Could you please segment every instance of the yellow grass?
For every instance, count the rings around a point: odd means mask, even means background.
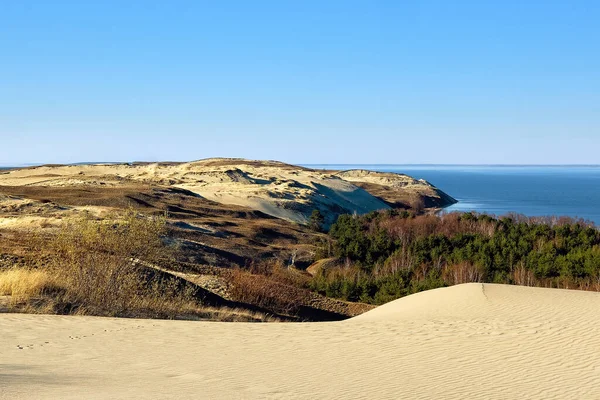
[[[156,292],[154,297],[140,297],[136,299],[135,309],[150,310],[166,315],[176,315],[184,319],[207,319],[217,321],[231,322],[235,321],[246,322],[260,321],[267,322],[280,322],[278,318],[257,312],[239,309],[207,307],[184,299],[171,298],[167,296],[159,296]],[[62,288],[58,283],[58,279],[46,271],[42,270],[23,268],[12,268],[5,270],[0,270],[0,296],[10,296],[10,305],[26,302],[31,299],[42,296],[51,291]],[[86,315],[88,310],[84,307],[80,307],[75,314]],[[26,310],[38,310],[34,307],[21,309]],[[44,308],[45,312],[50,310]]]
[[[12,302],[26,300],[30,298],[42,295],[44,292],[55,289],[59,286],[55,278],[46,271],[40,270],[21,268],[11,268],[11,269],[0,271],[0,295],[12,296]]]

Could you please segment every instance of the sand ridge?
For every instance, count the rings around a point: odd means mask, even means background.
[[[534,398],[544,399],[561,398],[595,399],[600,391],[600,328],[597,324],[600,307],[600,293],[486,284],[465,284],[407,296],[347,321],[328,323],[295,323],[261,324],[139,320],[84,317],[0,314],[0,399],[104,398],[125,399],[211,398],[290,399],[388,398],[419,399],[434,398],[455,399],[474,398],[497,399]]]
[[[295,222],[306,223],[313,210],[318,209],[325,215],[326,221],[331,224],[340,213],[367,213],[374,210],[389,209],[386,197],[401,198],[407,206],[423,196],[435,207],[451,204],[450,197],[425,181],[413,179],[404,175],[374,172],[345,172],[309,169],[273,161],[255,161],[240,159],[207,159],[188,163],[151,163],[42,166],[11,170],[0,175],[0,186],[49,186],[60,187],[93,186],[116,187],[133,183],[140,183],[181,188],[213,201],[255,209],[270,215]],[[371,186],[367,188],[361,186],[362,179]],[[377,191],[376,195],[370,192],[370,187]]]

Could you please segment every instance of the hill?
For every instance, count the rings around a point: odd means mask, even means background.
[[[1,171],[0,177],[0,274],[7,270],[7,281],[16,279],[22,271],[12,272],[14,268],[37,268],[47,272],[49,264],[62,264],[55,258],[61,251],[54,243],[65,231],[90,232],[90,225],[101,227],[129,209],[135,210],[139,218],[165,218],[164,243],[174,255],[172,259],[143,260],[141,278],[164,283],[167,287],[154,289],[166,292],[172,286],[189,289],[202,306],[242,310],[241,320],[267,320],[272,317],[284,320],[340,320],[371,309],[369,305],[332,299],[311,291],[308,282],[312,276],[304,270],[314,262],[318,244],[328,240],[326,236],[304,225],[314,209],[321,210],[327,225],[343,213],[365,213],[379,209],[420,207],[425,203],[432,207],[447,205],[450,198],[429,184],[398,174],[315,170],[273,161],[255,161],[239,159],[209,159],[188,163],[158,163],[50,165]],[[53,296],[33,299],[12,306],[13,311],[78,312],[84,308],[93,315],[114,315],[97,302],[84,307],[71,296],[66,303],[59,289],[38,290]],[[103,257],[116,251],[104,249],[101,243],[88,244],[88,251],[81,257]],[[174,315],[139,309],[126,315],[141,317]],[[210,319],[214,313],[201,311],[201,317]],[[0,295],[14,292],[10,283]],[[77,225],[82,218],[87,221],[84,227]],[[130,240],[121,236],[114,243]],[[249,318],[248,312],[261,314]],[[60,290],[74,289],[68,285]]]
[[[71,187],[102,187],[111,188],[126,187],[135,184],[182,189],[208,200],[223,204],[240,206],[262,212],[268,215],[303,224],[307,222],[313,210],[318,209],[325,217],[325,224],[332,224],[339,214],[350,213],[364,214],[376,210],[395,208],[442,208],[457,201],[423,180],[416,180],[404,175],[369,171],[337,171],[315,170],[274,161],[254,161],[242,159],[208,159],[189,163],[150,163],[49,166],[32,167],[0,173],[0,186]]]

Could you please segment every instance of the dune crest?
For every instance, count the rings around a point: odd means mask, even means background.
[[[597,323],[600,307],[600,293],[487,284],[465,284],[420,293],[394,301],[362,315],[342,322],[258,324],[169,321],[5,314],[0,314],[0,399],[151,398],[204,398],[294,399],[385,398],[394,399],[535,398],[539,399],[596,398],[600,390],[600,330]]]
[[[263,212],[269,215],[295,222],[306,223],[314,209],[320,210],[328,223],[332,223],[342,213],[364,213],[394,207],[409,208],[415,206],[440,208],[456,201],[427,182],[398,174],[367,171],[345,172],[310,169],[274,161],[256,161],[241,159],[224,159],[214,158],[186,163],[151,163],[44,166],[11,170],[0,175],[0,186],[52,186],[56,187],[91,186],[113,187],[136,183],[184,189],[215,202],[246,207]]]

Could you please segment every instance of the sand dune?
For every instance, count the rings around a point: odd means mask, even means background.
[[[408,207],[420,202],[427,207],[438,208],[452,204],[455,200],[425,181],[413,179],[404,175],[364,171],[346,172],[315,170],[273,161],[254,161],[242,159],[207,159],[188,163],[156,163],[43,166],[12,170],[0,174],[0,189],[5,186],[85,187],[100,186],[107,188],[135,184],[173,187],[187,190],[212,201],[254,209],[276,217],[299,223],[306,223],[313,210],[318,209],[322,211],[328,223],[333,223],[338,214],[355,212],[361,214],[376,210],[389,209],[390,205]],[[7,208],[20,199],[0,199],[0,207]],[[365,187],[361,187],[362,180],[366,180]]]
[[[0,399],[116,399],[155,398],[218,399],[247,398],[251,399],[340,398],[441,399],[600,398],[600,293],[483,284],[466,284],[421,293],[392,302],[353,319],[332,323],[251,324],[142,320],[7,314],[0,315]]]

